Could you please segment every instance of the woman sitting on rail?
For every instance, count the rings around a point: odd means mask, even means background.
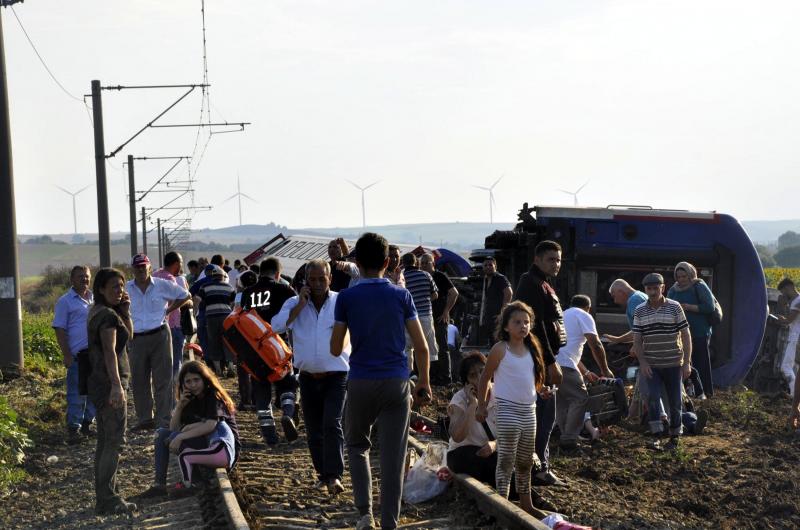
[[[183,365],[178,377],[178,401],[173,413],[169,429],[158,429],[155,444],[155,485],[143,493],[140,498],[163,496],[167,494],[166,482],[169,452],[178,454],[182,481],[176,485],[176,490],[188,489],[191,485],[193,465],[201,465],[213,468],[232,468],[237,459],[240,446],[232,399],[222,387],[214,373],[203,362],[193,361]]]

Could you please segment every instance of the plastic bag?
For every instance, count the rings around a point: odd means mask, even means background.
[[[591,527],[579,525],[566,521],[561,514],[556,513],[552,513],[540,521],[553,530],[592,530]]]
[[[438,470],[446,465],[446,458],[447,444],[433,442],[428,445],[421,458],[417,459],[406,476],[403,489],[403,501],[413,504],[424,502],[444,492],[447,488],[449,482],[438,479]]]

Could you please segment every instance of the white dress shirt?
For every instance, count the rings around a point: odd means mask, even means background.
[[[139,333],[149,331],[159,327],[164,323],[167,307],[172,301],[185,299],[189,296],[189,292],[175,283],[159,278],[151,277],[145,292],[142,292],[132,279],[126,283],[126,289],[130,298],[132,320],[133,318],[134,333]]]
[[[301,371],[316,373],[349,371],[349,358],[351,347],[348,341],[345,345],[341,355],[337,357],[332,355],[330,349],[330,341],[333,327],[335,322],[334,315],[334,310],[338,293],[330,291],[319,313],[311,299],[292,322],[287,326],[290,312],[299,304],[299,296],[294,296],[286,301],[279,312],[272,318],[271,325],[275,332],[282,333],[288,329],[292,330],[293,356],[293,365]]]

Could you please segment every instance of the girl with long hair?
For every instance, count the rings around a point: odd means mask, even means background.
[[[496,489],[503,497],[508,498],[512,473],[516,472],[514,477],[522,508],[530,514],[533,510],[531,491],[531,470],[534,463],[536,428],[536,393],[544,384],[545,372],[541,346],[531,330],[534,317],[532,309],[521,301],[515,301],[505,306],[501,312],[496,332],[497,342],[492,348],[480,379],[478,391],[478,406],[475,415],[477,421],[482,422],[487,418],[487,395],[490,381],[494,378],[494,394],[496,401],[496,429],[498,462],[496,472]]]
[[[155,445],[155,485],[139,496],[143,498],[167,495],[166,481],[169,453],[177,454],[183,482],[176,484],[176,490],[190,491],[193,467],[199,465],[215,468],[232,468],[238,458],[240,446],[233,401],[211,369],[200,361],[191,361],[182,366],[177,379],[176,390],[177,405],[173,412],[169,429],[158,428]],[[175,496],[180,491],[172,491]]]

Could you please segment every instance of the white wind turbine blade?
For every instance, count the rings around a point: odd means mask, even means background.
[[[490,188],[484,187],[486,186],[472,185],[473,187],[486,191],[491,191]]]
[[[76,192],[75,191],[75,195],[77,195],[84,191],[92,186],[92,184],[90,184],[82,188]]]
[[[62,191],[70,195],[75,195],[74,193],[69,191],[62,187],[58,185],[53,185]]]
[[[560,191],[566,194],[570,195],[574,195],[574,193],[573,192],[561,189],[558,189],[558,191]]]
[[[575,194],[577,194],[591,181],[587,180],[585,183],[576,190]]]
[[[348,179],[343,179],[345,180],[353,186],[358,189],[362,191],[365,189],[363,188],[352,181]]]
[[[369,186],[364,187],[362,191],[364,191],[375,185],[381,181],[379,180],[374,182],[373,183],[368,185]]]
[[[239,196],[239,193],[237,193],[235,194],[218,204],[221,205]]]
[[[243,197],[248,199],[254,202],[259,203],[257,202],[260,202],[246,194],[243,193],[239,194]]]
[[[492,189],[503,179],[505,175],[501,175],[501,177],[496,180],[490,187],[490,189]]]

